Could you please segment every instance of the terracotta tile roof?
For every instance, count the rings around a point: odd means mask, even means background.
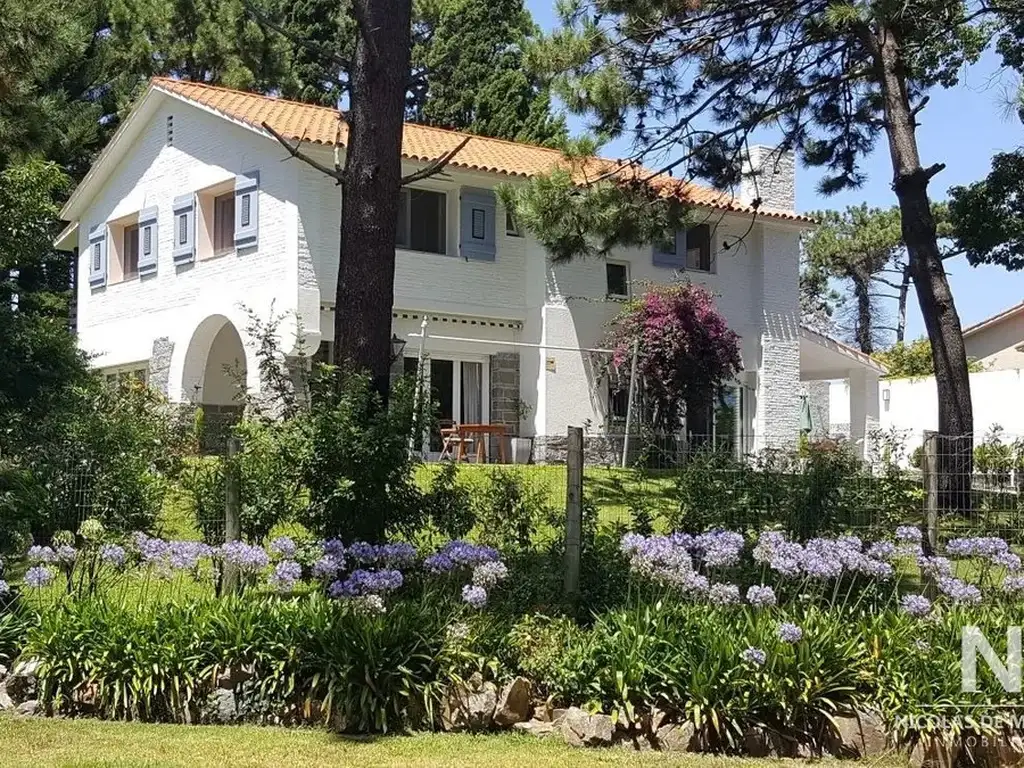
[[[167,78],[153,78],[152,85],[159,90],[174,94],[231,118],[259,129],[264,122],[285,138],[329,146],[344,145],[347,138],[347,127],[337,110],[263,95]],[[530,177],[567,164],[563,154],[558,150],[486,137],[473,136],[450,162],[451,166],[521,177]],[[402,153],[407,159],[426,162],[436,160],[457,147],[468,134],[406,122],[403,138]],[[659,175],[650,181],[666,195],[678,195],[689,204],[743,213],[752,213],[755,209],[738,201],[728,193]],[[576,170],[581,179],[594,178],[609,171],[650,176],[643,168],[625,166],[619,162],[594,157]],[[812,218],[792,212],[761,208],[761,215],[798,222],[812,222]]]
[[[966,337],[1000,322],[1024,311],[1024,301],[981,321],[963,330],[963,336]]]

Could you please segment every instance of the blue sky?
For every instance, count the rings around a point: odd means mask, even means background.
[[[949,90],[936,90],[921,115],[918,136],[922,165],[944,162],[947,167],[931,181],[930,189],[933,199],[944,199],[949,187],[983,178],[988,172],[991,157],[995,152],[1011,150],[1024,143],[1024,128],[1013,111],[1006,108],[1008,95],[1015,91],[1016,83],[1011,76],[999,70],[997,57],[990,54],[966,70],[958,86]],[[962,257],[948,261],[947,270],[962,323],[967,326],[1024,300],[1024,272],[1012,273],[998,267],[971,267]],[[797,181],[797,208],[802,211],[844,207],[865,202],[872,206],[887,207],[896,203],[891,187],[892,174],[884,136],[872,154],[864,159],[863,167],[868,177],[862,188],[827,197],[820,195],[816,189],[820,175],[815,169],[799,168]],[[552,0],[525,0],[538,25],[547,30],[553,29],[557,22]],[[908,338],[924,335],[924,329],[916,303],[912,297],[908,311]],[[625,156],[629,154],[629,145],[623,141],[610,144],[601,151],[608,156]],[[584,123],[570,116],[570,129],[581,131]]]

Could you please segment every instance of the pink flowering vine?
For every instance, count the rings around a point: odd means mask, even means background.
[[[657,427],[673,429],[686,407],[707,407],[724,384],[734,378],[741,368],[739,336],[729,328],[715,305],[712,293],[702,286],[687,283],[653,288],[627,304],[613,322],[608,342],[613,352],[613,365],[626,376],[619,379],[622,386],[627,379],[634,341],[638,340],[637,372],[642,384],[644,400]]]

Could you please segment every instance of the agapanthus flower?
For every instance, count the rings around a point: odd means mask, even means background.
[[[980,602],[982,596],[980,590],[975,586],[967,583],[960,579],[948,576],[945,576],[938,579],[938,587],[940,591],[954,602],[959,603],[976,604]]]
[[[89,541],[97,541],[102,537],[105,531],[103,524],[98,520],[94,518],[88,518],[81,523],[78,533],[85,539]]]
[[[1024,592],[1024,576],[1020,575],[1009,575],[1004,578],[1002,585],[1002,590],[1007,593],[1012,594],[1018,594]]]
[[[1021,570],[1022,561],[1020,557],[1015,553],[1007,551],[995,554],[990,557],[991,564],[1005,568],[1009,571],[1014,572]]]
[[[416,551],[412,545],[404,542],[399,542],[375,545],[360,541],[356,541],[346,549],[347,555],[355,562],[366,565],[376,565],[393,568],[408,565],[415,561]]]
[[[746,599],[749,604],[755,607],[766,607],[776,605],[777,601],[776,595],[772,587],[765,585],[753,585],[747,590]]]
[[[740,653],[741,659],[746,662],[759,666],[763,666],[766,662],[767,656],[765,651],[756,647],[749,647]]]
[[[508,570],[504,563],[500,561],[494,561],[480,564],[473,569],[472,576],[472,584],[488,588],[493,587],[500,581],[504,579],[508,576]]]
[[[951,539],[946,545],[946,552],[952,556],[968,557],[972,556],[983,557],[992,557],[1009,551],[1009,546],[1005,540],[997,537],[972,537],[968,538],[959,538]]]
[[[351,573],[345,581],[335,581],[330,587],[330,593],[332,597],[357,597],[370,594],[383,594],[399,589],[403,583],[403,578],[401,572],[394,570],[386,570],[372,571],[357,569]]]
[[[891,578],[895,575],[895,568],[889,563],[884,561],[866,557],[859,565],[857,571],[867,576],[881,580],[887,580]]]
[[[191,541],[172,541],[167,543],[164,556],[168,565],[173,569],[185,571],[191,571],[197,568],[200,560],[213,555],[213,548],[203,542]],[[261,548],[256,549],[262,552]]]
[[[77,557],[77,550],[71,545],[64,544],[57,547],[56,551],[57,561],[63,565],[72,565]]]
[[[294,540],[287,536],[280,536],[271,541],[269,548],[270,553],[281,558],[290,559],[294,557],[297,550],[297,546]]]
[[[368,594],[349,599],[349,604],[355,612],[365,615],[378,615],[386,613],[386,607],[383,599],[380,595],[374,594]]]
[[[710,586],[708,593],[708,598],[709,602],[715,605],[731,605],[741,603],[741,596],[739,587],[735,584],[727,583],[717,583]]]
[[[468,604],[475,608],[481,608],[487,603],[487,592],[483,587],[475,585],[468,584],[462,587],[462,599]]]
[[[313,564],[311,571],[314,577],[322,580],[333,579],[345,566],[344,560],[339,561],[335,556],[326,553]]]
[[[760,534],[758,542],[753,551],[754,560],[785,576],[795,577],[801,574],[804,549],[801,545],[786,538],[781,532],[773,531],[765,531]]]
[[[923,539],[922,531],[918,528],[914,526],[898,526],[895,533],[896,539],[902,542],[917,543],[921,543]]]
[[[494,562],[500,560],[500,556],[497,550],[491,547],[480,545],[476,545],[460,540],[454,540],[447,543],[436,552],[425,559],[423,564],[427,571],[434,573],[447,573],[462,568],[472,568],[487,562]]]
[[[331,556],[338,560],[343,560],[346,550],[341,540],[334,538],[323,541],[321,544],[324,554]]]
[[[124,548],[115,544],[105,544],[100,549],[100,557],[102,561],[117,568],[123,567],[126,561],[126,553]]]
[[[53,573],[50,569],[43,566],[33,566],[26,571],[24,577],[25,584],[30,587],[36,588],[40,588],[50,583],[53,578]]]
[[[27,553],[27,558],[30,563],[35,564],[46,564],[56,562],[57,556],[53,549],[48,546],[43,546],[35,545],[30,547]]]
[[[302,577],[302,567],[298,562],[291,560],[281,560],[274,568],[268,579],[271,586],[276,590],[282,592],[289,592],[293,590]]]
[[[692,547],[697,557],[707,568],[728,567],[735,566],[739,561],[744,545],[744,540],[741,534],[724,530],[718,530],[698,535],[694,540]]]
[[[798,626],[790,622],[784,622],[779,625],[777,632],[778,638],[783,642],[790,644],[794,644],[800,641],[803,637],[803,630]]]
[[[867,557],[884,562],[889,562],[896,557],[897,552],[896,547],[893,543],[886,541],[881,541],[870,544],[867,551]]]
[[[912,616],[920,618],[929,614],[931,610],[931,604],[930,600],[922,595],[907,594],[902,597],[900,602],[901,608],[904,612]]]
[[[449,644],[456,645],[465,641],[470,635],[470,626],[464,622],[454,622],[446,628],[445,635],[445,639]]]
[[[629,556],[631,571],[660,584],[692,589],[693,564],[689,551],[682,541],[664,536],[652,536],[646,537],[631,535],[628,539],[624,538],[621,544],[622,551]]]
[[[218,552],[225,562],[232,564],[242,571],[252,573],[260,571],[269,566],[269,555],[260,547],[236,540],[222,544]]]
[[[10,586],[6,580],[0,579],[0,596],[5,596],[9,594],[11,590]]]
[[[936,556],[930,557],[922,555],[917,558],[917,563],[923,574],[933,576],[947,576],[951,575],[953,568],[952,562],[946,558],[941,556]]]

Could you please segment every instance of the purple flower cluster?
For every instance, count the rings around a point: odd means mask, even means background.
[[[236,540],[221,545],[219,549],[219,555],[225,563],[230,563],[244,572],[254,573],[264,570],[269,564],[269,557],[262,547],[252,545]]]
[[[323,580],[333,580],[337,575],[345,566],[345,562],[343,558],[339,560],[336,556],[329,554],[325,554],[314,563],[311,570],[314,577]]]
[[[778,639],[788,644],[797,644],[803,637],[803,630],[795,624],[788,622],[784,622],[779,625],[777,632]]]
[[[981,602],[981,591],[975,586],[967,583],[960,579],[948,576],[945,576],[938,579],[938,587],[940,591],[954,602],[959,603],[976,604]]]
[[[302,568],[300,564],[293,560],[281,560],[275,567],[268,578],[268,582],[276,591],[283,592],[291,592],[302,578]]]
[[[757,666],[763,666],[766,662],[767,656],[764,650],[756,647],[749,647],[740,654],[742,660]]]
[[[414,562],[416,558],[416,550],[412,545],[404,542],[398,542],[374,545],[359,540],[347,547],[345,551],[349,558],[358,564],[394,568],[406,566]]]
[[[1024,592],[1024,576],[1016,575],[1009,575],[1004,578],[1002,585],[1002,590],[1009,594],[1019,594]]]
[[[931,610],[931,602],[925,597],[921,595],[917,595],[907,594],[902,597],[900,602],[902,610],[909,615],[920,618],[928,615]]]
[[[701,534],[693,539],[691,550],[696,558],[709,568],[722,567],[731,567],[738,564],[744,547],[744,540],[741,534],[724,530],[716,530],[711,532]]]
[[[747,590],[746,597],[748,603],[756,608],[770,607],[776,605],[777,601],[776,595],[772,587],[764,585],[753,585]]]
[[[116,568],[120,568],[124,566],[127,558],[126,552],[124,548],[115,544],[104,544],[100,549],[100,557],[103,562]]]
[[[30,563],[35,564],[48,564],[56,562],[57,556],[53,549],[47,546],[34,545],[30,547],[27,553],[27,558]]]
[[[930,576],[948,576],[952,574],[953,566],[952,562],[946,558],[941,556],[929,557],[921,554],[917,559],[917,564],[923,574]]]
[[[399,589],[404,581],[401,572],[391,569],[372,571],[357,569],[350,574],[345,581],[338,580],[331,584],[329,590],[332,597],[359,597],[372,594],[379,595]]]
[[[868,557],[874,560],[888,563],[897,557],[897,548],[893,543],[886,541],[880,541],[871,544],[868,548],[866,553]]]
[[[1022,565],[1021,558],[1015,553],[1007,551],[993,555],[989,558],[992,564],[1002,567],[1011,572],[1016,572],[1020,570]]]
[[[25,573],[24,578],[25,584],[30,587],[36,588],[40,588],[50,583],[53,578],[53,572],[47,567],[38,565],[29,568]]]
[[[783,533],[775,531],[765,531],[760,534],[758,542],[753,551],[754,560],[785,576],[798,576],[802,572],[803,548],[798,543],[790,541]]]
[[[297,548],[295,541],[291,538],[287,536],[280,536],[271,541],[269,548],[269,553],[280,558],[289,559],[294,558]]]
[[[427,571],[433,573],[446,573],[463,568],[474,568],[485,563],[500,561],[500,556],[498,551],[491,547],[471,544],[461,540],[454,540],[447,543],[435,553],[427,557],[424,561],[424,566]]]
[[[949,555],[961,557],[993,557],[1009,552],[1009,546],[1005,540],[997,537],[972,537],[951,539],[946,545],[946,551]]]
[[[474,608],[482,608],[487,603],[487,593],[483,586],[468,584],[462,588],[462,600]]]
[[[915,543],[920,544],[923,539],[922,531],[918,528],[914,526],[898,526],[895,533],[896,539],[901,542],[908,543]]]
[[[73,565],[77,557],[77,551],[73,546],[66,544],[62,544],[56,548],[56,558],[58,563],[68,566]]]
[[[631,570],[658,583],[685,588],[692,588],[695,574],[688,546],[692,541],[689,537],[677,536],[652,536],[646,537],[634,534],[628,534],[621,540],[620,549],[629,557]]]
[[[740,603],[742,600],[739,587],[735,584],[725,583],[717,583],[710,586],[708,593],[708,597],[710,602],[715,605],[732,605]]]

